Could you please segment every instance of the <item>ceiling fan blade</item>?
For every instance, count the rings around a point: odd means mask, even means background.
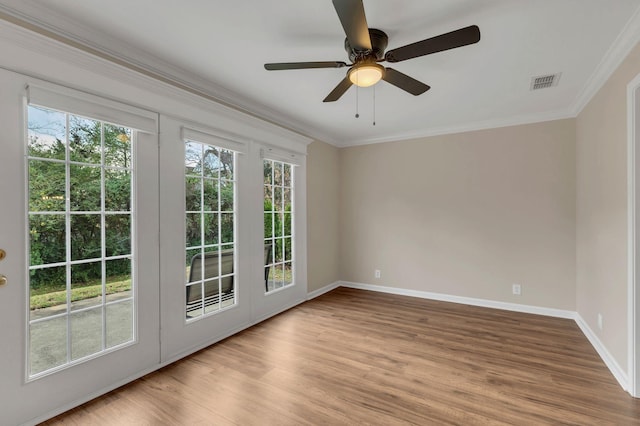
[[[282,63],[268,63],[264,65],[266,70],[288,70],[301,69],[324,68],[342,68],[348,65],[344,62],[334,62],[326,61],[324,62],[304,62]]]
[[[361,51],[371,50],[372,48],[366,17],[362,0],[333,0],[333,4],[340,20],[350,45],[354,50]]]
[[[347,76],[333,89],[333,90],[322,102],[332,102],[336,101],[351,87],[352,83]]]
[[[406,75],[394,69],[390,68],[386,68],[386,71],[383,77],[385,81],[407,92],[417,96],[425,92],[431,88],[427,85]]]
[[[474,25],[437,36],[388,51],[385,55],[386,62],[398,62],[413,58],[431,54],[476,43],[480,40],[480,31],[478,26]]]

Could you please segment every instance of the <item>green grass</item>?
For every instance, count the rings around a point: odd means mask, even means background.
[[[38,285],[38,287],[30,289],[30,295],[33,296],[46,294],[61,291],[65,291],[66,287],[65,285],[44,283]],[[84,283],[72,283],[72,287],[76,288],[83,287],[89,287],[98,285],[101,285],[101,279],[94,279],[88,281]],[[118,281],[123,281],[130,280],[130,275],[112,275],[107,277],[107,284]]]
[[[66,289],[58,290],[59,287],[55,289],[49,288],[41,288],[31,290],[30,305],[31,310],[46,308],[61,305],[66,303]],[[102,292],[100,281],[94,281],[81,286],[72,288],[71,293],[71,301],[73,302],[100,296]],[[106,293],[107,295],[125,291],[131,289],[131,280],[124,277],[113,277],[111,281],[106,284]],[[279,269],[271,268],[269,280],[279,281],[292,282],[292,271]]]
[[[270,271],[269,275],[269,279],[275,281],[279,281],[292,282],[293,280],[293,275],[292,270],[288,269],[284,270],[284,274],[283,271],[280,266],[280,268],[271,268]]]
[[[52,291],[45,293],[40,292],[37,294],[33,294],[30,298],[30,309],[32,310],[50,307],[60,305],[66,303],[66,290],[60,290],[58,291]],[[102,286],[98,284],[87,285],[71,289],[71,300],[72,302],[100,296],[102,293]],[[112,281],[106,284],[106,293],[107,295],[125,291],[131,289],[131,279]]]

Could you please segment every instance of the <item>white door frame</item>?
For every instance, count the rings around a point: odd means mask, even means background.
[[[15,92],[0,92],[0,100],[7,99],[20,104],[25,82],[21,78],[44,80],[158,113],[162,122],[162,115],[204,123],[211,123],[227,132],[242,136],[246,139],[305,154],[313,139],[213,101],[211,93],[188,91],[114,63],[65,43],[65,38],[52,39],[0,19],[0,69],[19,74],[21,85]],[[95,392],[77,388],[73,382],[68,382],[42,397],[49,405],[31,413],[27,417],[38,417],[41,421],[163,366],[159,358],[159,344],[144,346],[151,353],[146,359],[151,366],[134,368],[128,359],[121,359],[122,364],[132,368],[130,376],[121,380],[107,368],[101,368],[100,375],[109,377],[108,384]],[[14,266],[14,249],[0,265],[0,272],[8,276],[11,282],[0,289],[0,300],[18,301],[0,312],[3,324],[11,324],[0,331],[5,343],[18,341],[17,345],[6,344],[0,348],[0,359],[7,364],[21,360],[25,350],[16,337],[25,328],[25,319],[22,310],[26,302],[26,293],[22,287],[15,286],[15,282],[24,282],[25,274],[23,264]],[[16,159],[9,169],[0,169],[0,177],[13,176],[18,168],[23,169],[23,157],[13,149],[7,149],[4,144],[10,133],[6,131],[0,144],[0,152]],[[3,239],[7,234],[17,242],[17,250],[25,253],[24,225],[7,223],[0,228]],[[19,407],[11,405],[11,398],[19,397],[15,391],[19,387],[0,386],[0,399],[11,408],[10,414],[17,416]],[[154,232],[148,232],[154,246],[159,246],[159,225],[155,219],[141,222],[145,229],[154,228]],[[141,182],[147,190],[146,197],[159,197],[157,170],[149,185]],[[153,150],[149,150],[144,160],[158,166],[157,143]],[[12,417],[3,412],[0,421],[17,424],[29,419]],[[21,123],[20,113],[6,113],[0,120]],[[0,179],[0,187],[5,190],[14,189],[15,179]],[[23,371],[16,371],[8,375],[14,384],[23,381]],[[92,363],[85,363],[75,367],[85,372],[87,377],[92,378],[93,371],[88,371]],[[147,311],[141,316],[158,322],[159,313]],[[66,388],[74,389],[82,394],[81,398],[63,394]],[[157,328],[146,333],[147,337],[159,338]],[[144,251],[144,256],[157,257],[157,250]],[[157,276],[160,267],[153,267],[154,282],[160,282]],[[261,247],[262,241],[258,241],[258,257],[262,260]],[[38,395],[31,393],[27,396],[34,401]],[[20,206],[2,206],[13,211]],[[24,195],[18,203],[24,205]],[[154,304],[156,310],[160,301]]]
[[[70,363],[34,378],[27,376],[28,336],[28,284],[27,271],[29,255],[26,220],[28,209],[26,193],[25,127],[27,119],[25,88],[37,86],[60,91],[60,96],[76,97],[96,104],[109,102],[101,98],[10,71],[0,70],[2,91],[0,101],[1,121],[4,130],[0,171],[1,178],[0,191],[5,202],[0,230],[1,245],[7,249],[7,257],[0,265],[0,272],[8,276],[10,282],[0,289],[0,322],[5,325],[0,333],[4,343],[0,356],[0,396],[3,406],[0,423],[12,424],[37,423],[134,379],[153,368],[159,363],[159,343],[158,326],[159,308],[157,239],[159,227],[157,217],[158,192],[157,185],[157,114],[148,112],[152,130],[137,133],[137,148],[135,155],[135,232],[132,243],[137,264],[133,272],[136,276],[134,324],[134,341],[116,350],[96,353],[93,357]],[[127,114],[128,104],[121,104],[123,114]],[[138,221],[138,217],[145,217],[145,221]]]
[[[160,275],[161,299],[161,363],[172,362],[216,342],[252,325],[250,287],[252,283],[248,250],[251,244],[247,216],[250,210],[247,206],[248,195],[246,189],[247,143],[239,137],[205,125],[163,115],[160,120],[160,222],[161,226],[160,249],[161,271]],[[237,144],[241,149],[236,155],[236,197],[235,201],[236,219],[235,245],[237,255],[234,282],[237,301],[234,306],[187,323],[185,316],[184,252],[185,248],[185,184],[184,171],[185,141],[184,128],[196,129],[201,138],[195,141],[230,149]]]
[[[640,397],[640,351],[637,346],[640,342],[640,313],[638,309],[640,305],[640,283],[637,276],[637,267],[640,263],[638,257],[640,253],[640,234],[638,230],[640,207],[638,203],[640,199],[640,177],[636,172],[636,166],[640,161],[640,74],[627,85],[627,109],[628,145],[627,150],[628,170],[628,392],[635,397]]]
[[[272,147],[268,144],[254,143],[252,147],[252,169],[254,173],[255,194],[253,198],[252,219],[253,223],[259,224],[259,231],[254,234],[253,246],[254,250],[253,257],[263,263],[264,259],[263,247],[264,242],[262,225],[264,220],[263,190],[264,192],[263,159],[269,159],[286,162],[293,164],[296,170],[293,175],[294,183],[294,213],[293,217],[294,241],[294,284],[289,286],[267,293],[263,285],[254,287],[252,295],[252,321],[257,323],[299,304],[306,300],[308,292],[307,283],[307,236],[306,153],[298,151],[286,151]],[[261,276],[256,276],[256,280],[263,280],[262,268],[254,268]]]

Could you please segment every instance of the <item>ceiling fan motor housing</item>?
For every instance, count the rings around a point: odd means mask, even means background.
[[[352,63],[357,63],[367,59],[370,60],[380,61],[384,59],[384,53],[388,43],[388,37],[386,33],[377,29],[368,29],[372,47],[372,51],[359,51],[351,47],[348,39],[345,39],[344,47]]]

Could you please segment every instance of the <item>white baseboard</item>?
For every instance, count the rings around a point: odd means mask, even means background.
[[[502,302],[436,293],[367,284],[341,281],[339,286],[350,288],[366,290],[421,298],[455,303],[527,313],[574,320],[622,388],[626,391],[629,389],[629,380],[628,375],[606,348],[580,315],[574,311],[563,310]]]
[[[163,367],[165,364],[157,364],[152,367],[136,373],[126,378],[116,382],[98,391],[94,392],[74,401],[57,408],[44,414],[40,415],[21,424],[20,426],[34,426],[83,404],[134,381]]]
[[[308,293],[306,300],[310,300],[337,288],[342,287],[366,290],[462,304],[520,312],[575,320],[577,324],[621,386],[625,391],[629,389],[629,381],[627,373],[620,366],[584,320],[577,312],[495,301],[428,292],[344,281],[338,281]],[[302,301],[297,301],[285,308],[258,319],[252,323],[244,325],[209,342],[202,344],[168,360],[131,376],[103,389],[29,421],[24,425],[34,425],[51,418],[68,410],[172,363],[186,356],[238,332],[250,327],[272,316],[298,305]]]
[[[307,300],[310,300],[322,295],[337,288],[341,286],[342,282],[338,281],[331,284],[325,286],[321,288],[308,293],[307,298]]]
[[[441,301],[498,309],[519,312],[569,319],[575,319],[576,312],[572,311],[526,305],[473,298],[414,290],[404,289],[367,284],[341,281],[340,285],[344,287],[374,291]]]
[[[602,359],[605,364],[614,376],[622,388],[627,391],[629,390],[629,378],[627,372],[619,365],[615,359],[609,352],[597,336],[596,334],[589,326],[579,313],[575,313],[575,320],[578,326]]]
[[[295,307],[306,301],[303,295],[303,297],[292,302],[286,305],[268,313],[255,318],[250,326],[256,325],[268,319]]]

